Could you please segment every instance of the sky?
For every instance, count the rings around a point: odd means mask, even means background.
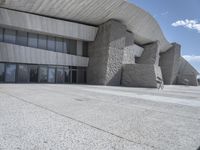
[[[181,53],[183,57],[187,60],[200,72],[200,0],[128,0],[132,3],[138,6],[151,14],[157,21],[159,23],[162,30],[166,38],[169,42],[176,42],[180,44],[181,44]]]

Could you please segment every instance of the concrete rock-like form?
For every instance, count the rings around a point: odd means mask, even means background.
[[[179,63],[181,55],[180,54],[180,50],[181,46],[179,44],[175,43],[173,43],[172,46],[167,52],[161,53],[160,62],[160,64],[163,76],[164,82],[164,83],[168,85],[175,84],[176,82],[176,78],[178,73],[179,67]]]
[[[126,32],[126,27],[117,21],[113,20],[111,20],[100,26],[95,41],[89,44],[89,57],[90,57],[87,76],[87,80],[89,84],[111,85],[120,85],[121,76],[121,72],[123,57],[123,50],[125,46]]]
[[[156,81],[158,77],[162,79],[162,75],[160,67],[156,65],[148,64],[133,64],[135,65],[129,64],[131,65],[124,65],[123,67],[122,84],[123,86],[134,87],[144,87],[157,88],[158,86]]]
[[[141,56],[138,60],[138,64],[154,64],[158,65],[159,57],[159,46],[158,42],[154,42],[143,46],[144,48],[144,50]]]
[[[187,62],[182,56],[180,59],[179,66],[179,70],[178,72],[176,84],[185,84],[193,86],[198,86],[198,82],[197,77],[199,73],[195,70],[197,69],[193,69],[195,68]]]

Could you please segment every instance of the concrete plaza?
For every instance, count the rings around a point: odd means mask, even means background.
[[[44,150],[48,149],[55,150],[63,150],[67,149],[74,150],[83,150],[87,149],[96,150],[116,150],[150,150],[154,149],[163,150],[196,150],[200,145],[200,87],[172,86],[165,86],[164,90],[141,88],[111,87],[82,85],[61,85],[39,84],[0,84],[0,150]]]

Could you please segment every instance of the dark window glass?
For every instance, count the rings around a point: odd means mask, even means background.
[[[4,34],[4,42],[11,43],[15,44],[16,42],[16,31],[15,30],[5,29]]]
[[[40,66],[39,71],[39,82],[44,83],[46,83],[48,80],[48,68],[45,66]]]
[[[66,53],[70,53],[68,51],[68,40],[66,39],[64,39],[64,49],[63,47],[64,51],[62,52]]]
[[[4,80],[5,68],[5,64],[4,63],[0,63],[0,82],[3,82]]]
[[[38,48],[43,49],[47,49],[47,36],[43,35],[39,35],[38,38]]]
[[[69,67],[65,67],[64,69],[65,83],[70,83],[70,74],[69,76],[70,72]]]
[[[32,83],[34,83],[38,82],[38,66],[36,65],[29,65],[29,70],[30,76],[29,74],[30,78],[30,82]]]
[[[63,43],[63,39],[61,38],[56,38],[56,51],[59,52],[63,52],[64,51],[63,48],[64,44]]]
[[[4,29],[0,28],[0,42],[4,41],[3,40],[3,30]]]
[[[80,84],[86,83],[86,72],[84,68],[78,68],[78,83],[82,83]]]
[[[22,45],[23,46],[27,46],[28,45],[28,41],[27,32],[19,31],[17,31],[17,35],[16,44]]]
[[[27,65],[20,65],[22,64],[18,65],[17,82],[22,83],[28,83],[29,81],[29,70]]]
[[[69,46],[68,44],[69,52],[69,53],[73,55],[77,55],[77,41],[73,40],[69,40]]]
[[[38,35],[33,33],[28,33],[28,46],[35,48],[39,47],[38,46]]]
[[[81,41],[77,41],[77,54],[78,56],[82,56],[83,54],[83,42]]]
[[[55,51],[55,47],[56,41],[54,37],[48,37],[47,45],[47,49],[51,51]]]
[[[88,42],[83,42],[83,55],[84,57],[88,57]]]
[[[64,76],[64,72],[63,68],[58,67],[56,73],[56,82],[59,83],[64,83],[64,79],[65,81]]]
[[[10,82],[11,83],[15,82],[16,70],[16,65],[14,64],[6,64],[6,71],[5,78],[5,82]]]
[[[70,70],[70,83],[77,83],[77,70]]]
[[[51,83],[55,83],[55,68],[54,67],[50,67],[48,71],[48,82]]]

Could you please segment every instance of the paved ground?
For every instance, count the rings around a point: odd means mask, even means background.
[[[55,150],[64,150],[68,149],[73,150],[111,150],[152,150],[156,149],[163,150],[196,150],[200,145],[200,87],[168,86],[162,91],[155,89],[133,88],[96,86],[74,85],[42,85],[0,84],[0,150],[44,150],[48,149]]]

